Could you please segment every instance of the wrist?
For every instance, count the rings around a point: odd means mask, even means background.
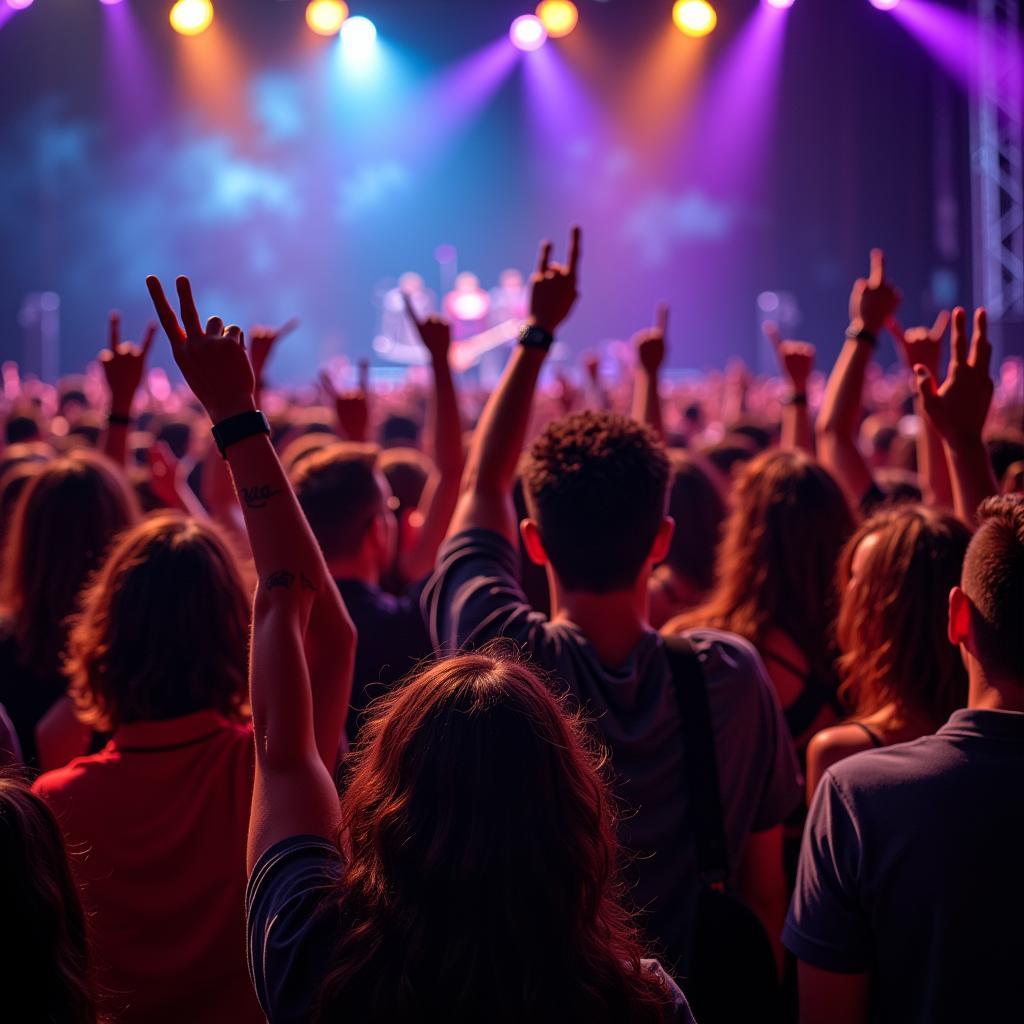
[[[859,317],[855,317],[851,321],[846,331],[846,338],[860,343],[865,343],[869,345],[873,348],[877,342],[877,330],[873,329],[868,325]]]
[[[223,404],[212,404],[205,406],[212,423],[216,425],[232,417],[245,413],[256,411],[257,407],[253,396],[249,395],[235,402],[227,402]]]
[[[790,395],[786,400],[785,404],[793,406],[807,406],[808,400],[805,388],[800,388],[794,387]]]
[[[539,351],[546,354],[550,349],[554,341],[554,332],[532,317],[527,320],[520,331],[518,339],[520,347]]]

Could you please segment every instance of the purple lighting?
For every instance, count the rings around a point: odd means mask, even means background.
[[[896,7],[900,0],[870,0],[871,4],[879,10],[890,10]]]
[[[512,22],[509,35],[514,45],[519,49],[525,51],[535,51],[543,45],[547,38],[547,32],[541,20],[533,15],[522,15]]]
[[[795,0],[764,0],[767,6],[778,9],[787,9],[793,6]]]

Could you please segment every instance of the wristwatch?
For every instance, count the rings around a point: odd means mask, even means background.
[[[865,327],[856,331],[852,325],[846,330],[846,338],[860,342],[864,342],[873,347],[877,344],[877,335]]]
[[[523,347],[541,349],[547,353],[554,341],[554,334],[537,324],[524,324],[519,334],[519,342]]]
[[[259,410],[251,410],[227,418],[214,425],[212,431],[215,442],[222,457],[226,457],[226,449],[230,446],[239,442],[249,437],[261,434],[267,435],[271,433],[270,425],[264,413]]]

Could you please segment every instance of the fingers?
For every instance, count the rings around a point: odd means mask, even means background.
[[[567,271],[570,276],[576,276],[578,263],[581,252],[581,228],[577,225],[572,228],[569,245]]]
[[[180,346],[184,340],[184,333],[171,306],[165,295],[160,282],[155,276],[151,275],[145,280],[159,320],[167,336],[173,347]]]
[[[885,258],[883,249],[876,248],[871,250],[870,257],[870,271],[868,282],[871,288],[876,289],[882,286],[885,279]]]
[[[115,311],[111,311],[109,315],[109,351],[116,352],[120,343],[120,337],[121,317],[119,312]]]
[[[905,347],[906,343],[906,337],[904,329],[895,316],[890,316],[887,321],[886,325],[897,343],[901,347]]]
[[[987,312],[984,307],[980,307],[975,310],[974,319],[974,330],[968,363],[988,375],[992,349],[987,334]]]
[[[549,241],[544,241],[541,245],[537,268],[537,272],[542,275],[547,272],[553,244]]]
[[[765,321],[762,326],[762,330],[767,339],[770,341],[776,351],[778,351],[782,343],[782,339],[778,324],[773,321]]]
[[[950,320],[950,314],[948,310],[941,310],[938,314],[932,327],[930,333],[931,338],[936,341],[940,341],[944,335]]]
[[[951,365],[955,365],[966,361],[967,356],[966,312],[963,307],[956,307],[953,312],[952,321],[951,350]]]
[[[300,318],[293,317],[288,320],[273,333],[276,340],[279,340],[294,332],[300,326]]]
[[[410,320],[420,333],[422,333],[422,326],[413,306],[411,299],[408,293],[404,290],[401,292],[406,312]]]
[[[667,303],[662,302],[657,305],[655,320],[657,332],[663,337],[667,335],[669,308]]]
[[[338,394],[332,379],[326,371],[320,371],[318,378],[322,388],[325,392],[332,400],[337,398]]]
[[[157,330],[157,325],[151,321],[146,325],[141,346],[141,355],[143,359],[147,358],[151,349]]]
[[[237,325],[232,324],[226,328],[223,332],[225,338],[239,345],[244,348],[245,346],[244,337],[244,333],[241,328]],[[218,318],[210,318],[212,320]]]
[[[190,281],[186,276],[179,276],[176,280],[176,286],[184,328],[188,338],[201,338],[204,334],[201,322],[192,293]]]
[[[222,319],[217,316],[213,316],[208,319],[206,326],[205,335],[217,338],[223,337],[224,332],[224,324]]]
[[[369,360],[362,358],[359,362],[359,386],[364,395],[369,394],[369,375],[370,367]]]
[[[937,386],[934,378],[928,369],[920,364],[916,364],[913,368],[917,390],[926,414],[930,415],[937,397]]]

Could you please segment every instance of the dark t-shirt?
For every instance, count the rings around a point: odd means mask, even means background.
[[[270,1024],[308,1024],[320,990],[329,969],[341,931],[345,926],[338,882],[342,867],[337,848],[323,838],[300,834],[278,842],[261,856],[249,879],[246,896],[247,939],[250,976],[260,1004]],[[656,961],[643,961],[646,968],[662,978],[675,1003],[669,1020],[678,1024],[695,1024],[684,996]],[[364,1019],[365,1008],[351,1007],[351,1020]]]
[[[429,636],[420,607],[420,596],[425,581],[412,588],[405,596],[397,597],[377,587],[358,580],[337,580],[338,587],[358,634],[354,668],[352,697],[346,727],[350,741],[354,741],[364,719],[366,706],[404,677],[432,652]]]
[[[624,872],[647,935],[674,959],[686,956],[696,901],[696,856],[688,791],[684,783],[683,750],[678,708],[661,636],[652,630],[645,635],[624,664],[614,669],[604,665],[580,628],[567,620],[552,622],[530,608],[517,581],[517,554],[508,541],[495,532],[475,528],[450,538],[439,551],[438,568],[424,593],[424,607],[436,646],[443,651],[477,647],[500,636],[513,641],[551,674],[553,682],[589,717],[610,752],[620,810],[619,839],[627,854]],[[738,636],[703,628],[688,634],[701,662],[714,729],[727,847],[733,869],[740,863],[750,834],[780,824],[803,798],[799,769],[777,699],[754,648]]]
[[[783,936],[785,945],[802,961],[830,972],[871,974],[871,1021],[897,1024],[1019,1021],[1024,1013],[1024,941],[1020,938],[1024,911],[1024,792],[1024,713],[968,709],[957,711],[936,735],[846,758],[825,773],[810,808],[795,892]]]

